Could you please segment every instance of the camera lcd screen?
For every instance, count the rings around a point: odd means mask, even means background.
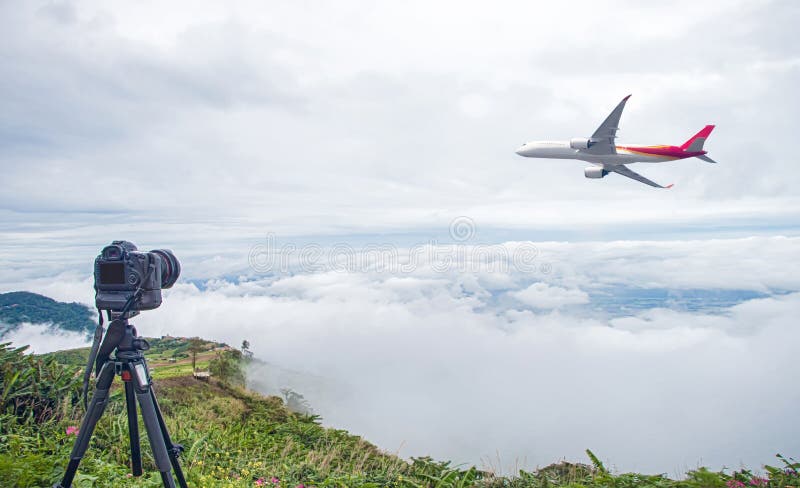
[[[100,282],[103,284],[125,284],[124,263],[101,263],[99,266]]]

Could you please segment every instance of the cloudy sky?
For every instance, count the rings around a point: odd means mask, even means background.
[[[101,245],[123,237],[146,247],[171,247],[184,263],[184,278],[161,308],[138,319],[153,335],[166,332],[253,343],[256,354],[277,366],[306,373],[306,395],[329,424],[351,429],[387,449],[474,462],[502,452],[502,464],[545,464],[591,447],[617,467],[672,472],[704,462],[730,466],[768,462],[776,451],[797,455],[799,432],[788,416],[800,403],[788,381],[800,372],[790,346],[797,343],[800,241],[800,171],[793,146],[800,124],[799,3],[792,1],[674,1],[646,5],[636,2],[494,2],[491,7],[475,2],[207,2],[0,2],[0,289],[31,289],[57,298],[92,303],[90,265]],[[678,145],[707,123],[718,125],[706,145],[718,166],[692,159],[634,169],[674,189],[662,192],[620,177],[586,180],[580,162],[522,159],[513,152],[523,141],[588,136],[622,97],[633,93],[623,116],[620,142]],[[401,266],[353,258],[363,266],[338,266],[370,245],[395,248]],[[267,246],[269,257],[289,255],[287,267],[263,268],[252,257]],[[318,263],[310,267],[300,252],[320,249]],[[33,328],[17,340],[36,341],[42,329]],[[454,232],[453,221],[467,226],[466,238]],[[487,268],[486,252],[502,254]],[[521,268],[514,251],[527,253]]]

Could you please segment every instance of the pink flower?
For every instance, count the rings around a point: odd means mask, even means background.
[[[277,484],[281,481],[278,478],[273,476],[271,479],[271,481],[273,484]]]
[[[76,437],[79,433],[79,428],[74,426],[68,426],[66,429],[66,435],[76,435]]]
[[[726,484],[727,488],[745,488],[745,484],[740,481],[733,479],[729,480],[728,480]]]
[[[302,484],[298,484],[296,488],[304,488],[306,487]]]
[[[257,486],[261,486],[264,485],[264,479],[262,478],[258,478],[255,482],[255,483]]]
[[[750,484],[753,486],[767,486],[768,484],[768,480],[764,478],[756,477],[755,477],[750,480]]]

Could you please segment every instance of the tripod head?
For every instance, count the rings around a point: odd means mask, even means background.
[[[108,329],[97,353],[95,361],[95,371],[97,375],[105,363],[109,361],[112,352],[116,351],[116,356],[121,359],[129,359],[141,357],[143,351],[149,350],[150,346],[146,339],[138,337],[137,332],[134,326],[128,322],[127,318],[115,318],[109,325]]]

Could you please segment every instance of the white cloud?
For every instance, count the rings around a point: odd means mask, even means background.
[[[714,225],[796,227],[799,172],[790,155],[762,139],[790,140],[797,131],[797,55],[791,48],[797,11],[787,4],[712,2],[701,9],[687,1],[650,6],[621,1],[598,13],[591,4],[563,6],[507,2],[489,9],[453,4],[364,5],[359,2],[263,9],[259,4],[114,4],[84,3],[5,5],[0,16],[5,37],[0,65],[5,95],[1,103],[4,178],[0,184],[0,207],[42,222],[35,230],[14,220],[10,228],[30,239],[83,229],[102,220],[165,227],[168,241],[199,232],[208,238],[238,230],[248,235],[276,232],[298,234],[399,231],[445,225],[455,215],[470,215],[491,226],[544,230],[567,229],[584,236],[632,224],[679,234]],[[708,121],[719,125],[708,146],[720,166],[688,161],[640,168],[654,180],[678,183],[672,192],[658,192],[621,178],[590,182],[582,177],[580,163],[523,160],[512,152],[523,140],[572,137],[592,130],[621,96],[635,93],[624,117],[622,141],[680,142]],[[660,18],[669,29],[653,28],[652,18]]]
[[[392,282],[334,273],[295,282],[276,295],[252,294],[242,297],[218,291],[199,292],[188,286],[175,289],[160,310],[137,317],[136,324],[145,333],[201,334],[235,344],[246,338],[257,356],[290,370],[303,372],[315,380],[292,380],[270,387],[290,386],[303,393],[328,424],[360,433],[384,448],[408,455],[427,455],[475,463],[498,452],[507,463],[524,458],[529,465],[546,464],[564,456],[580,460],[584,448],[591,447],[621,468],[672,472],[701,461],[718,467],[742,460],[752,467],[769,461],[774,451],[793,452],[799,448],[791,421],[800,399],[784,381],[798,373],[793,345],[799,337],[793,319],[800,310],[800,294],[747,302],[717,316],[673,311],[645,311],[630,318],[605,321],[562,313],[537,314],[527,311],[481,311],[482,300],[453,292],[452,283],[419,282],[421,288],[412,298],[395,296]],[[264,293],[276,291],[275,285],[264,285]],[[754,424],[752,418],[771,419]]]
[[[578,289],[567,289],[555,286],[551,286],[545,283],[535,283],[525,289],[512,293],[511,295],[522,302],[536,308],[549,309],[558,308],[567,305],[584,304],[589,302],[589,295]]]
[[[13,347],[28,345],[32,346],[26,352],[30,353],[41,354],[61,350],[88,346],[89,342],[84,334],[75,332],[54,330],[51,325],[45,324],[35,324],[23,323],[3,336],[0,342],[11,342]]]
[[[328,425],[352,430],[388,450],[400,449],[403,456],[427,455],[477,464],[499,452],[504,469],[518,460],[531,468],[563,458],[580,459],[588,446],[619,468],[674,473],[701,462],[717,467],[743,462],[752,467],[770,461],[774,452],[792,453],[800,449],[792,420],[800,404],[800,395],[785,382],[799,373],[794,346],[800,336],[794,322],[800,308],[797,238],[756,238],[727,240],[655,242],[536,243],[536,263],[550,263],[550,273],[496,268],[491,272],[469,260],[471,245],[452,252],[458,258],[445,269],[426,259],[409,271],[363,270],[359,272],[318,271],[262,276],[251,274],[236,282],[222,278],[209,279],[202,288],[182,281],[166,292],[163,306],[132,319],[142,335],[199,335],[237,345],[249,339],[253,352],[273,366],[258,370],[254,385],[271,394],[288,385],[303,394]],[[661,287],[677,292],[706,289],[705,309],[695,310],[666,300],[620,315],[603,310],[596,298],[621,291]],[[0,285],[57,294],[62,299],[82,300],[91,290],[91,282],[66,273],[54,278],[35,277],[21,282],[6,268],[0,276]],[[33,328],[18,338],[44,350],[73,344]],[[714,290],[748,291],[747,297],[713,307]],[[210,260],[194,255],[183,262],[185,271]],[[512,250],[526,243],[513,242],[502,245]],[[246,269],[231,271],[234,276],[247,275]]]
[[[794,322],[800,307],[798,292],[727,304],[722,310],[694,311],[667,302],[623,316],[569,307],[547,312],[524,309],[529,305],[503,297],[536,289],[535,299],[549,299],[548,306],[581,301],[604,286],[667,287],[671,289],[796,290],[795,239],[760,238],[739,240],[681,242],[539,243],[539,258],[554,265],[550,274],[475,270],[456,264],[447,272],[425,263],[411,272],[322,272],[249,278],[238,283],[215,279],[203,290],[182,282],[166,292],[164,306],[133,319],[142,334],[200,335],[237,345],[246,338],[257,356],[274,365],[259,372],[259,387],[272,394],[285,385],[303,393],[327,424],[362,434],[382,447],[408,456],[428,454],[461,462],[480,462],[499,453],[505,468],[518,459],[529,466],[542,465],[561,458],[582,459],[582,450],[590,447],[621,469],[679,472],[700,462],[719,467],[741,461],[752,467],[770,461],[774,452],[796,453],[798,434],[791,421],[800,403],[800,397],[785,381],[799,373],[792,344],[800,338]]]

